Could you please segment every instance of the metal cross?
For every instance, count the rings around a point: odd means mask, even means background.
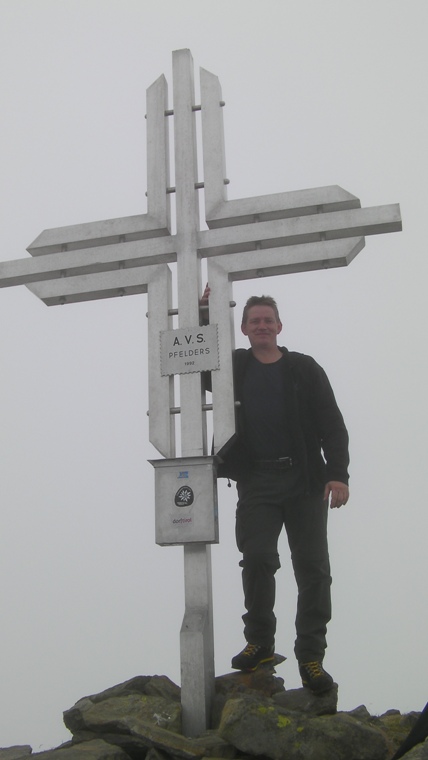
[[[234,433],[235,416],[232,375],[233,325],[231,305],[232,281],[348,265],[364,246],[364,236],[402,230],[398,204],[361,209],[359,199],[337,186],[331,186],[227,201],[221,88],[217,77],[204,70],[200,71],[201,105],[195,103],[192,56],[187,49],[173,52],[173,108],[169,111],[166,79],[162,76],[147,89],[147,214],[46,230],[27,248],[32,258],[0,263],[0,287],[24,284],[48,306],[141,293],[148,293],[149,369],[149,439],[164,458],[176,458],[175,415],[181,413],[181,458],[207,457],[206,410],[213,410],[214,451],[218,453]],[[186,607],[181,633],[183,731],[192,736],[208,726],[214,679],[210,545],[201,542],[184,544]],[[173,315],[177,312],[179,329],[193,331],[200,323],[201,259],[206,257],[210,290],[210,323],[218,328],[218,367],[212,373],[212,405],[206,405],[199,370],[180,372],[180,407],[174,404],[174,374],[161,371],[161,336],[173,330]],[[174,117],[175,187],[170,187],[168,122]],[[203,182],[198,180],[196,112],[201,111]],[[176,263],[177,274],[178,310],[173,310],[171,263]],[[200,230],[198,195],[204,189],[206,229]],[[171,232],[170,194],[176,197],[176,232]]]

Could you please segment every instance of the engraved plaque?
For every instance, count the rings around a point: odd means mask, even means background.
[[[218,330],[216,323],[204,326],[198,326],[160,332],[161,348],[161,375],[172,375],[215,370],[219,368]]]

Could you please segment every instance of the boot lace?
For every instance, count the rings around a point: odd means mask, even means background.
[[[254,644],[247,644],[243,652],[244,656],[252,656],[256,654],[262,648],[260,645]]]
[[[305,667],[309,673],[310,677],[315,678],[323,675],[324,672],[321,663],[315,661],[313,662],[303,663],[303,667]]]

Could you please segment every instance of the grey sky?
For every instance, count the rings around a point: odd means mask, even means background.
[[[195,63],[219,76],[226,105],[224,116],[230,199],[335,184],[360,197],[363,207],[400,202],[404,232],[366,238],[366,246],[349,268],[238,283],[234,290],[238,318],[248,295],[265,292],[277,297],[283,322],[283,344],[314,356],[328,372],[351,435],[351,501],[330,517],[334,613],[325,665],[339,683],[339,708],[348,710],[364,703],[371,712],[421,710],[427,701],[426,507],[425,468],[427,425],[427,256],[425,236],[428,112],[426,89],[428,56],[426,44],[427,10],[425,0],[310,0],[179,0],[0,0],[0,260],[23,258],[27,245],[45,228],[145,212],[145,89],[163,72],[171,84],[171,50],[190,47]],[[24,287],[0,292],[0,484],[0,747],[29,742],[37,752],[68,739],[61,713],[78,699],[138,674],[164,673],[179,684],[179,633],[184,606],[182,548],[158,548],[154,542],[153,470],[146,460],[157,455],[147,441],[147,381],[146,296],[139,296],[49,309]],[[220,482],[220,545],[213,548],[216,674],[230,671],[230,657],[242,647],[240,574],[233,533],[235,492]],[[289,658],[279,671],[290,689],[300,685],[293,655],[295,589],[284,538],[278,579],[278,650]]]

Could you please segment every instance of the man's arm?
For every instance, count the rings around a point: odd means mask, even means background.
[[[327,483],[341,484],[343,487],[347,486],[349,478],[348,472],[349,458],[349,452],[348,448],[349,442],[348,433],[340,410],[337,404],[331,385],[325,372],[311,357],[305,357],[307,373],[306,378],[308,382],[307,389],[307,397],[311,408],[316,430],[320,440],[326,463],[326,469]],[[326,492],[331,494],[331,488]]]

